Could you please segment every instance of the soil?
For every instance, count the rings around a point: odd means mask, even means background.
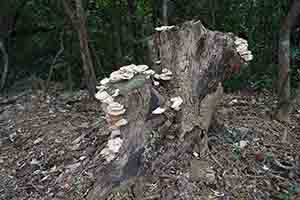
[[[166,152],[177,151],[181,142],[172,130],[165,136],[154,135],[149,136],[153,141],[147,152],[148,158],[143,176],[115,190],[107,199],[141,199],[145,200],[166,199],[274,199],[300,199],[300,105],[296,105],[289,123],[282,123],[271,118],[269,114],[276,104],[276,98],[269,92],[262,92],[226,94],[218,107],[215,122],[209,132],[209,151],[207,155],[200,158],[198,154],[191,149],[177,156],[169,163],[159,162],[157,167],[150,166]],[[104,128],[104,116],[99,103],[89,99],[87,92],[83,90],[71,93],[60,91],[52,91],[47,95],[39,91],[28,90],[19,94],[0,97],[0,200],[15,200],[28,199],[33,200],[48,199],[54,200],[58,199],[69,200],[85,199],[95,182],[98,166],[104,165],[103,158],[99,155],[106,143],[108,136]]]

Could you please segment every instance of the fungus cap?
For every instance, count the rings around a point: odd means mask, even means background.
[[[165,112],[167,110],[164,108],[159,107],[157,108],[151,112],[153,113],[151,114],[161,114]]]
[[[177,111],[181,110],[180,109],[181,104],[183,103],[183,99],[180,97],[173,97],[175,98],[171,98],[171,102],[173,102],[172,106],[171,104],[171,108],[172,108]]]
[[[105,85],[109,83],[110,81],[110,79],[109,78],[105,78],[101,80],[100,83],[101,85]]]
[[[103,103],[109,103],[113,102],[113,98],[105,91],[100,91],[95,94],[95,98],[99,100]]]
[[[165,74],[160,74],[159,77],[159,79],[164,80],[171,80],[172,78],[172,76]]]
[[[171,26],[166,26],[156,27],[155,30],[159,32],[162,31],[173,29],[175,26],[173,25]]]
[[[155,71],[151,69],[149,69],[145,71],[144,70],[143,74],[150,75],[154,75],[155,73]]]
[[[113,92],[112,97],[116,97],[119,96],[120,92],[120,90],[119,89],[115,89],[114,94]]]
[[[138,65],[134,67],[134,71],[137,73],[141,73],[146,71],[149,67],[150,66],[144,65]]]
[[[118,116],[124,114],[126,111],[126,109],[124,109],[124,106],[116,102],[114,102],[110,103],[107,107],[107,113],[110,115],[114,116]]]

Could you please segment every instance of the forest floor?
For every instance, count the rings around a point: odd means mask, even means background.
[[[210,148],[209,153],[203,158],[199,158],[198,154],[191,151],[169,163],[162,168],[163,172],[146,172],[144,177],[139,180],[140,185],[133,183],[128,187],[116,191],[107,199],[141,199],[145,200],[166,199],[249,199],[257,200],[278,199],[300,199],[300,104],[292,113],[290,122],[284,124],[270,118],[267,113],[276,105],[276,100],[270,92],[226,94],[218,107],[216,120],[223,128],[213,127],[210,132],[209,142]],[[95,180],[96,168],[104,162],[99,153],[105,145],[108,137],[103,130],[104,126],[103,113],[98,102],[89,100],[85,91],[69,93],[60,91],[52,91],[49,96],[39,92],[28,91],[6,97],[0,96],[0,200],[14,200],[29,199],[33,200],[48,199],[54,200],[58,199],[69,200],[85,199]],[[179,142],[174,134],[163,138],[158,137],[160,142],[156,146],[156,157],[165,152],[176,148]]]

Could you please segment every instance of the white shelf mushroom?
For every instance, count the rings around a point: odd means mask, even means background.
[[[109,104],[113,102],[113,98],[105,91],[100,91],[95,94],[95,98],[99,100],[103,103],[105,103]]]
[[[137,73],[142,73],[146,71],[149,67],[150,66],[144,65],[138,65],[134,67],[134,71]]]
[[[149,69],[145,71],[144,70],[143,74],[150,75],[154,75],[155,73],[155,71],[151,69]]]
[[[238,46],[237,45],[236,49],[239,53],[242,52],[248,51],[248,46],[244,44],[242,44]]]
[[[159,32],[162,31],[173,29],[175,26],[173,25],[171,26],[166,26],[156,27],[155,30]]]
[[[160,75],[158,74],[154,74],[154,78],[156,79],[160,79]]]
[[[157,81],[153,80],[153,84],[156,86],[159,86],[161,84]]]
[[[164,81],[168,80],[171,80],[172,78],[172,76],[164,74],[160,74],[159,77],[161,80],[166,80]]]
[[[105,85],[109,83],[110,81],[110,79],[109,78],[105,78],[101,80],[100,83],[101,85]]]
[[[129,80],[133,78],[134,76],[134,72],[130,71],[120,70],[116,71],[115,71],[110,74],[110,81],[113,82],[117,82],[123,80]]]
[[[175,111],[179,111],[180,109],[181,104],[183,103],[183,99],[180,97],[173,97],[175,98],[171,98],[171,103],[172,101],[171,109],[172,107]]]
[[[247,62],[252,60],[253,59],[253,55],[252,55],[251,51],[248,50],[248,44],[247,40],[241,39],[243,38],[236,37],[234,42],[236,46],[236,49],[241,57]]]
[[[162,74],[171,75],[172,75],[172,73],[169,69],[165,68],[163,69],[162,70]]]
[[[96,89],[98,89],[98,92],[101,92],[108,88],[107,86],[102,85],[100,86],[96,86]]]
[[[164,113],[166,110],[167,109],[159,107],[157,108],[151,112],[153,113],[151,114],[155,114],[156,115]]]
[[[111,133],[110,138],[113,138],[118,137],[122,134],[121,133],[120,129],[113,129]]]
[[[251,54],[247,54],[249,55],[243,55],[242,58],[247,62],[252,60],[253,59],[253,55]]]
[[[119,89],[115,89],[114,94],[113,92],[112,97],[116,97],[119,96],[120,92],[120,90]]]
[[[115,123],[115,126],[118,127],[124,126],[128,124],[128,121],[127,120],[122,118],[123,119],[121,119]]]
[[[161,71],[163,72],[159,75],[159,79],[164,80],[171,80],[172,78],[172,73],[169,69],[165,68]]]
[[[244,38],[235,37],[235,41],[234,42],[236,46],[237,44],[237,46],[241,44],[247,44],[248,43],[247,40],[243,39]]]
[[[116,155],[119,151],[122,145],[123,141],[120,137],[115,137],[117,138],[113,138],[109,140],[108,141],[107,146],[100,152],[101,156],[102,154],[108,163],[109,162],[113,160],[116,156]]]
[[[109,104],[107,108],[107,113],[110,115],[114,116],[118,116],[123,114],[127,111],[126,110],[123,105],[120,104],[116,102],[113,102]]]
[[[135,73],[135,71],[136,65],[134,64],[129,64],[131,65],[122,66],[119,70],[119,71],[126,72],[130,72]]]
[[[108,142],[107,146],[112,152],[117,153],[118,153],[120,148],[121,148],[123,141],[120,137],[116,137],[116,138],[108,140]]]

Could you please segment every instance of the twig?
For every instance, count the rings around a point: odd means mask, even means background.
[[[143,198],[143,200],[147,200],[160,199],[160,194],[156,194]]]
[[[287,138],[288,136],[288,131],[286,127],[284,130],[284,131],[282,139],[283,144],[284,143],[288,143],[287,139],[288,140]]]
[[[64,34],[64,30],[63,30],[60,35],[60,48],[53,60],[51,65],[50,68],[50,69],[46,85],[46,93],[49,87],[50,82],[54,69],[55,63],[56,65],[57,60],[63,52],[64,50],[64,39],[63,41]]]
[[[221,164],[215,157],[213,154],[210,154],[210,156],[220,168],[224,169],[224,168]]]

